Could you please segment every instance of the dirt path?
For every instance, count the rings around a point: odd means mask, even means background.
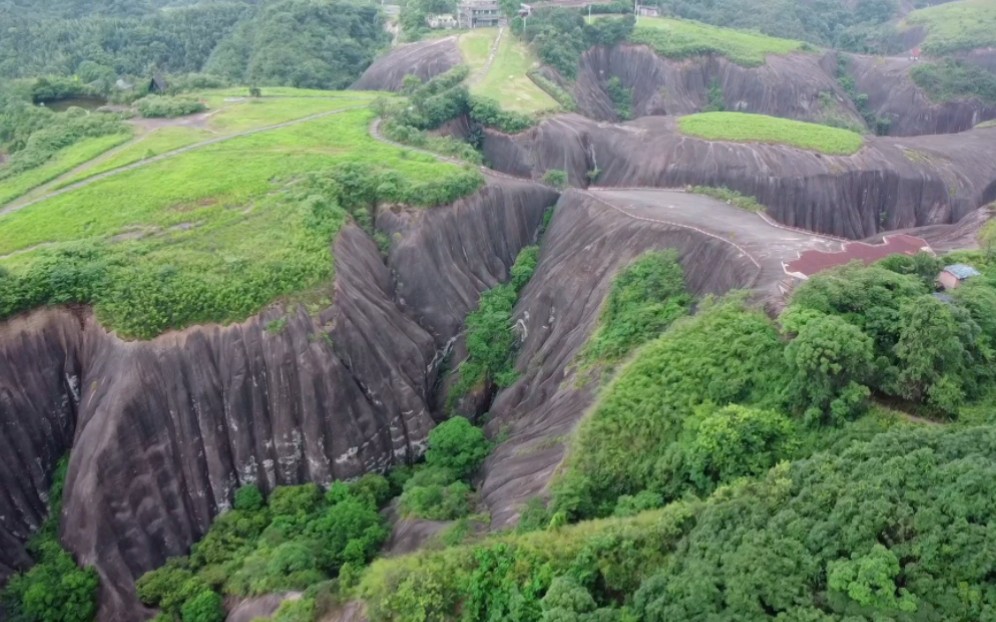
[[[348,111],[366,108],[366,105],[356,105],[319,113],[296,119],[276,124],[253,129],[200,142],[167,152],[87,178],[78,182],[25,201],[24,197],[17,199],[0,209],[0,216],[8,214],[52,198],[86,187],[101,180],[166,160],[191,151],[212,145],[243,137],[293,126]]]
[[[489,73],[498,53],[501,42],[503,37],[504,27],[499,27],[496,37],[492,43],[487,60],[480,70],[474,73],[468,81],[468,87],[474,86],[480,83]]]
[[[783,263],[796,258],[801,251],[813,249],[827,251],[840,249],[840,241],[834,238],[781,226],[756,213],[749,212],[710,197],[677,190],[651,189],[616,189],[600,188],[589,193],[614,209],[636,219],[689,228],[731,244],[758,266],[760,272],[753,286],[758,290],[775,294],[783,294],[791,278],[784,272]]]

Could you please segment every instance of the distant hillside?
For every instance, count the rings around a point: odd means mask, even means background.
[[[182,1],[150,0],[138,3],[115,0],[61,3],[48,0],[38,3],[0,1],[0,23],[4,24],[4,35],[0,40],[0,79],[30,77],[42,75],[76,76],[86,83],[96,83],[99,90],[108,91],[120,77],[146,77],[155,70],[170,73],[211,72],[236,81],[313,88],[342,88],[354,80],[388,41],[378,7],[372,4],[336,1],[317,3],[306,0],[284,0],[262,4],[240,1],[194,3]]]

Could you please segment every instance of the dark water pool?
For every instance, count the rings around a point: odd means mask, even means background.
[[[107,100],[99,97],[79,97],[47,102],[40,104],[55,111],[60,112],[64,111],[71,107],[79,107],[88,110],[95,110],[107,104]]]

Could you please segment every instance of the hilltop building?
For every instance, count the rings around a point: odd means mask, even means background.
[[[458,27],[458,20],[451,14],[439,14],[437,15],[429,15],[426,19],[426,23],[430,29],[453,29]]]
[[[945,267],[938,276],[938,281],[945,290],[951,290],[957,288],[966,280],[981,275],[974,267],[963,264],[953,264]]]
[[[460,28],[470,28],[495,27],[501,25],[503,21],[497,0],[465,0],[459,4],[457,21]]]

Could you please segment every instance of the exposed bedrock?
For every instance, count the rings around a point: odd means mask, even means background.
[[[889,135],[904,136],[961,132],[970,129],[979,123],[996,117],[996,106],[987,104],[975,98],[935,104],[910,78],[910,70],[919,62],[899,57],[849,56],[848,71],[854,79],[857,91],[867,95],[869,108],[879,116],[891,120]],[[996,55],[981,53],[968,56],[982,66]]]
[[[31,561],[24,549],[24,543],[46,518],[51,475],[57,462],[70,447],[76,425],[76,413],[80,392],[81,363],[79,358],[81,345],[80,319],[68,310],[50,310],[0,323],[0,586],[12,572],[27,569]]]
[[[332,305],[314,318],[299,307],[274,307],[237,325],[195,327],[146,342],[125,342],[103,330],[89,314],[80,319],[65,311],[43,311],[0,325],[2,443],[15,443],[19,451],[0,454],[2,564],[19,567],[28,562],[18,545],[45,516],[45,493],[54,461],[68,449],[75,429],[62,518],[62,541],[81,563],[96,566],[102,580],[100,621],[137,621],[147,616],[134,595],[133,580],[171,556],[183,554],[229,504],[235,487],[252,481],[264,488],[306,481],[324,483],[383,468],[420,452],[434,421],[431,410],[440,361],[481,291],[505,278],[519,249],[534,240],[545,208],[556,200],[556,192],[524,182],[490,186],[453,206],[414,213],[384,215],[395,239],[389,270],[369,236],[351,225],[341,232],[333,247],[336,271]]]
[[[573,185],[588,185],[588,172],[598,170],[597,185],[606,186],[682,187],[688,185],[725,186],[758,199],[774,218],[785,224],[817,232],[859,239],[887,230],[955,222],[982,205],[996,199],[996,128],[980,128],[959,134],[912,137],[867,137],[865,146],[852,156],[830,156],[781,145],[708,141],[680,134],[672,117],[646,117],[621,125],[600,124],[579,115],[560,115],[514,137],[488,131],[484,146],[485,157],[494,168],[511,174],[540,176],[550,169],[566,169]]]
[[[639,219],[608,207],[579,191],[569,191],[561,198],[544,242],[537,270],[522,294],[514,314],[525,334],[517,365],[522,377],[513,385],[500,393],[491,409],[493,430],[504,429],[510,436],[487,459],[481,492],[496,529],[515,523],[520,507],[528,498],[543,493],[562,457],[566,438],[592,404],[599,382],[577,383],[571,362],[596,327],[600,308],[616,273],[645,251],[675,248],[686,271],[687,287],[696,294],[722,293],[735,288],[751,286],[757,275],[757,267],[733,246],[693,230]]]
[[[442,39],[418,42],[397,47],[375,61],[350,88],[358,90],[371,90],[400,91],[406,75],[414,75],[425,81],[445,72],[464,62],[454,35]]]
[[[755,68],[745,68],[720,57],[699,57],[681,61],[663,59],[647,46],[621,45],[612,47],[594,47],[582,56],[574,93],[581,113],[599,120],[618,121],[615,105],[603,89],[606,82],[615,75],[624,87],[633,89],[633,117],[653,115],[684,115],[702,111],[709,103],[710,89],[715,85],[721,93],[725,109],[806,120],[822,120],[829,114],[842,121],[860,125],[864,122],[836,80],[821,67],[821,56],[814,54],[795,54],[787,56],[769,56],[765,65]]]

